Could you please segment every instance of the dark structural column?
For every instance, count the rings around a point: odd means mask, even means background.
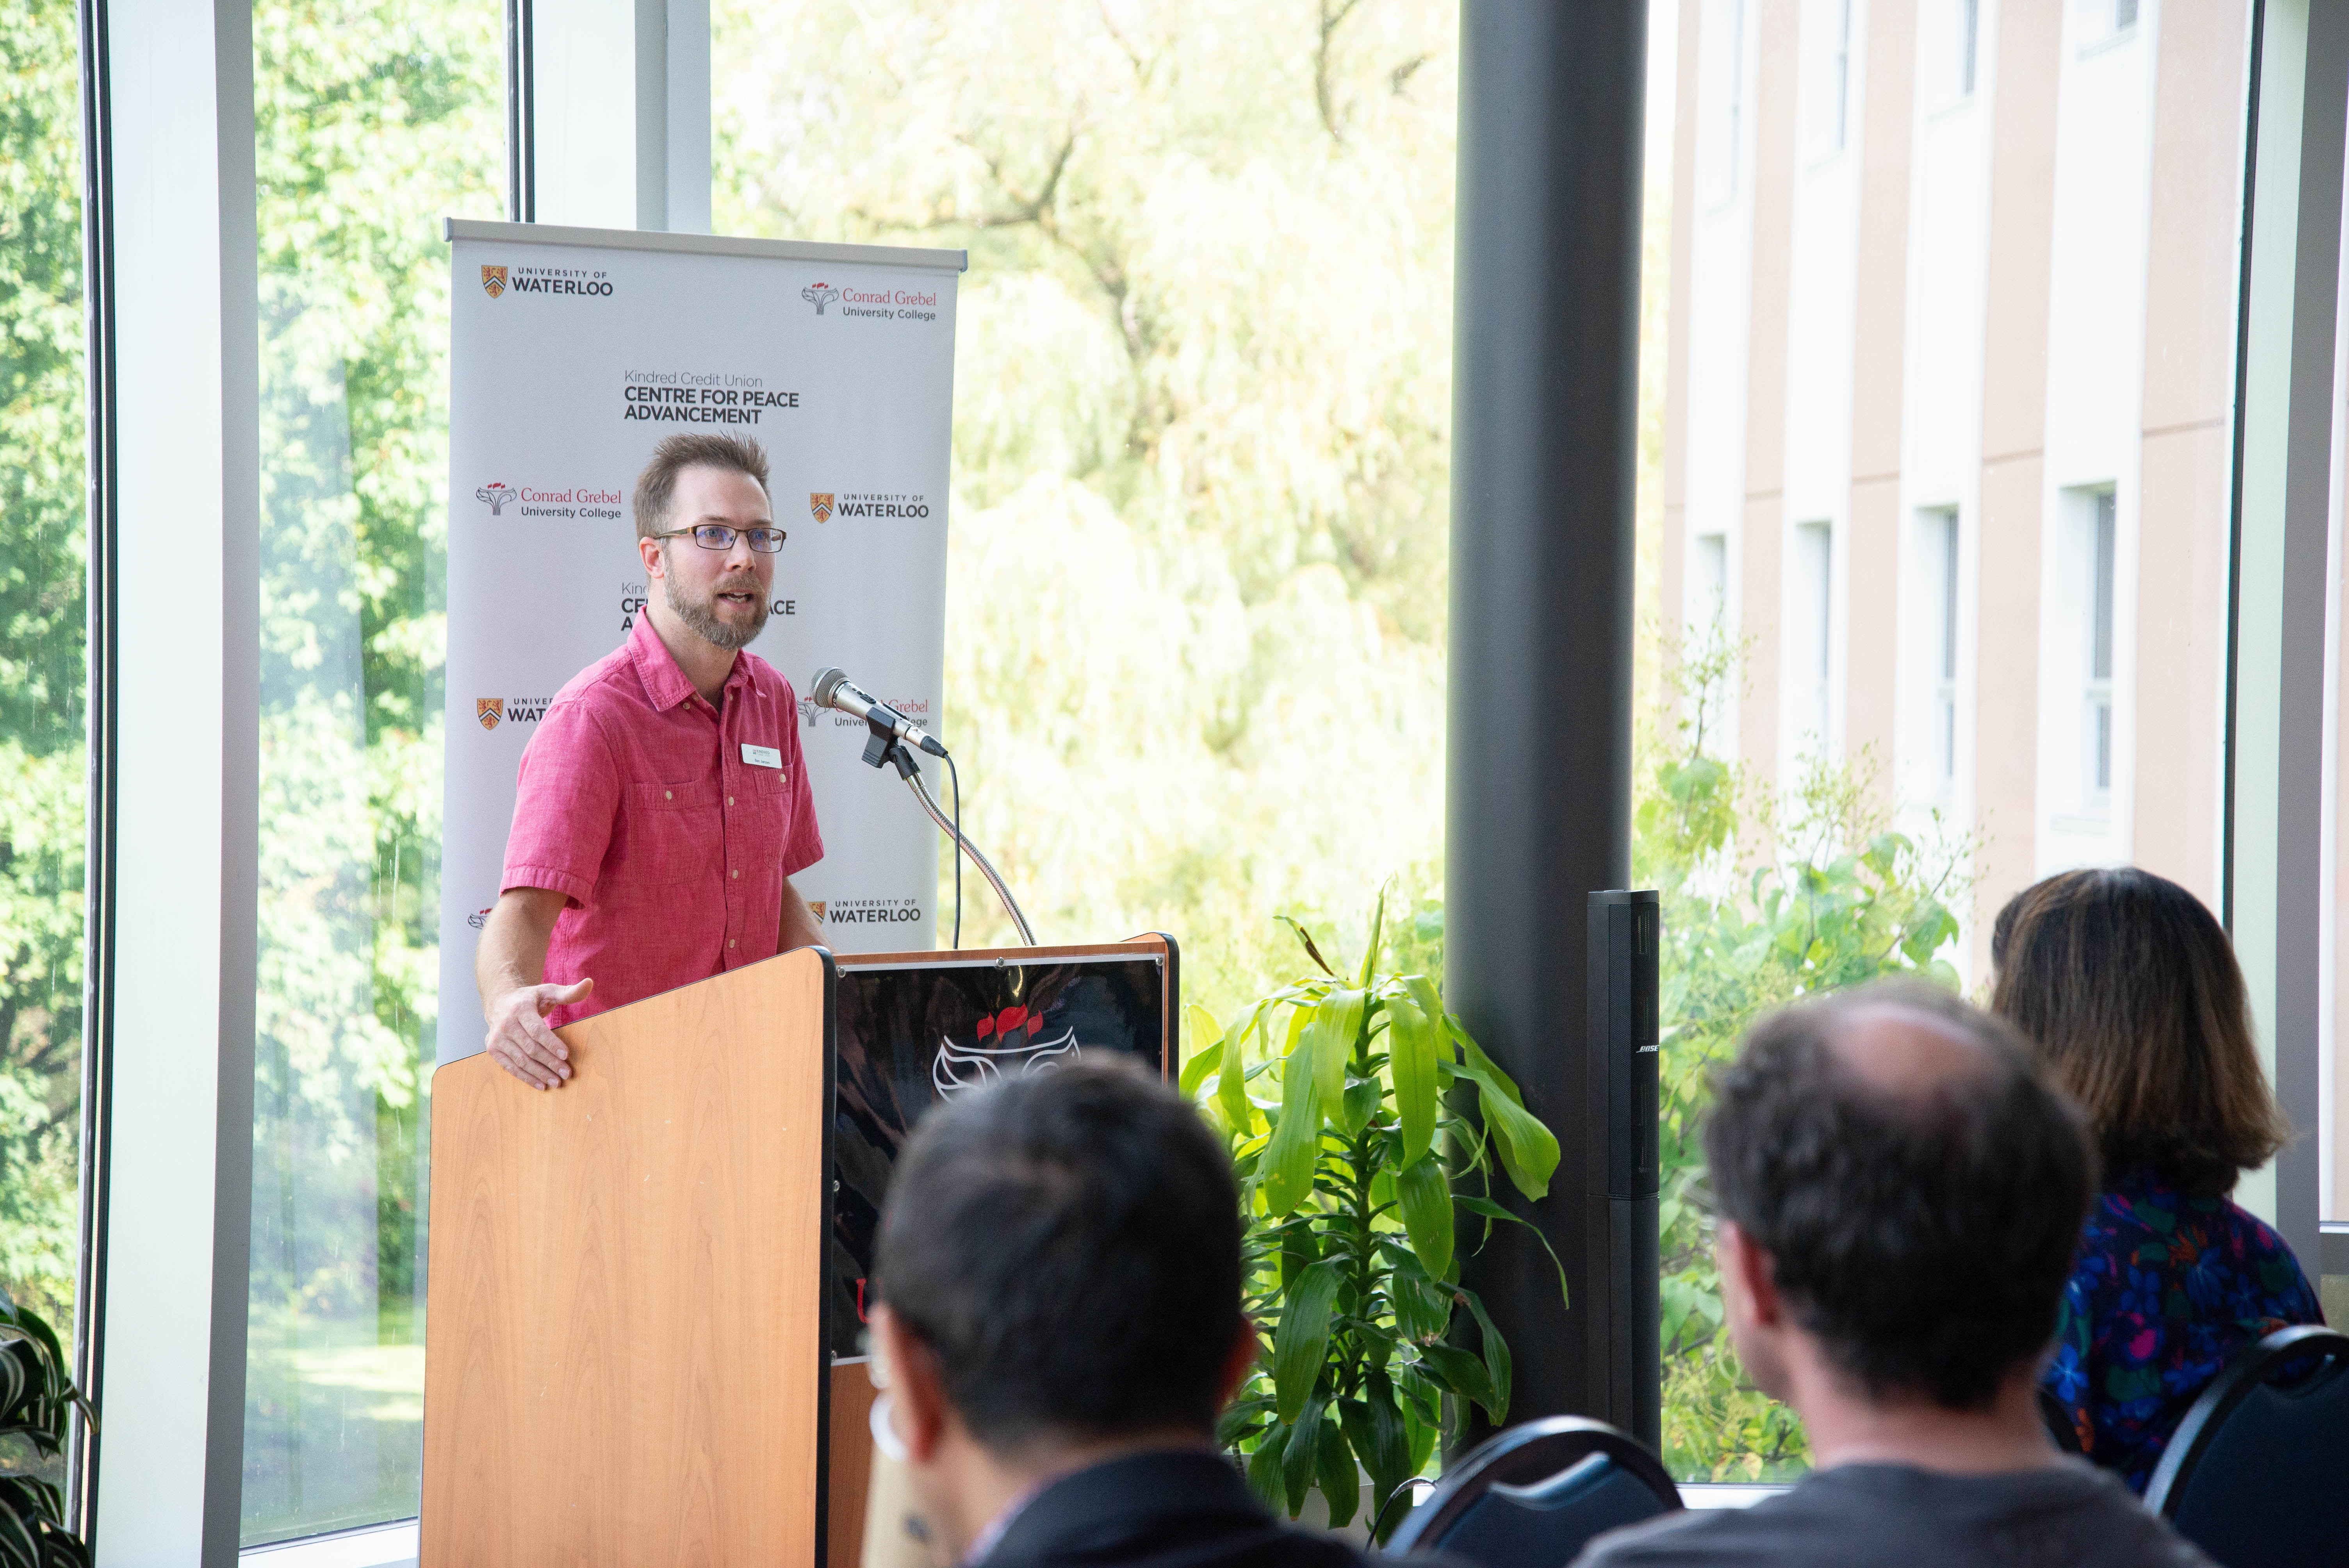
[[[1589,1272],[1585,1262],[1587,894],[1629,884],[1635,461],[1646,0],[1467,0],[1463,8],[1458,153],[1447,787],[1446,986],[1450,1008],[1524,1088],[1529,1108],[1559,1135],[1564,1155],[1547,1200],[1529,1206],[1500,1178],[1495,1194],[1537,1222],[1567,1268],[1574,1307],[1561,1310],[1557,1274],[1537,1239],[1506,1225],[1464,1266],[1514,1352],[1515,1389],[1507,1420],[1599,1408],[1586,1365]]]

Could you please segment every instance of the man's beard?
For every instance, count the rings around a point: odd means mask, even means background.
[[[675,574],[665,573],[663,580],[667,605],[693,633],[723,650],[737,651],[748,645],[764,628],[771,608],[754,576],[746,573],[721,579],[710,589],[710,596],[696,601],[683,598]],[[750,591],[754,614],[748,625],[735,625],[720,619],[715,612],[715,595],[721,591]]]

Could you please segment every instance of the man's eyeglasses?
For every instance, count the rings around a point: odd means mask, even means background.
[[[739,536],[745,538],[753,551],[764,553],[778,553],[787,538],[786,530],[771,526],[759,526],[741,531],[728,525],[704,523],[688,528],[654,534],[650,537],[662,540],[690,536],[699,547],[713,551],[730,551]]]

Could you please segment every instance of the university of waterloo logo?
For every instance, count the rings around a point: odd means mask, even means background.
[[[485,731],[493,730],[502,721],[503,698],[499,697],[477,698],[477,720]]]
[[[967,1089],[979,1088],[1002,1078],[1030,1076],[1079,1060],[1082,1052],[1071,1027],[1049,1041],[1041,1037],[1043,1020],[1024,1006],[1014,1006],[978,1021],[972,1044],[961,1045],[943,1037],[933,1061],[933,1086],[943,1099]]]
[[[819,316],[825,315],[827,305],[839,297],[841,290],[826,283],[819,282],[802,288],[802,297],[814,305],[816,313]]]
[[[516,498],[518,491],[502,482],[495,481],[476,490],[477,499],[490,504],[493,516],[502,516],[502,507]]]
[[[826,522],[834,512],[835,492],[810,492],[810,509],[813,519],[819,523]]]
[[[500,298],[508,287],[508,270],[506,266],[483,264],[481,270],[482,285],[487,294],[493,299]]]
[[[809,901],[808,906],[813,917],[820,924],[824,920],[826,910],[826,901]]]

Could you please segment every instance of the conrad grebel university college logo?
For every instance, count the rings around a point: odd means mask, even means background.
[[[824,315],[828,304],[839,297],[841,290],[826,283],[819,282],[801,289],[802,297],[814,305],[816,313],[820,316]]]
[[[475,497],[490,505],[493,516],[502,516],[502,507],[517,498],[518,491],[501,481],[494,481],[477,490]]]

